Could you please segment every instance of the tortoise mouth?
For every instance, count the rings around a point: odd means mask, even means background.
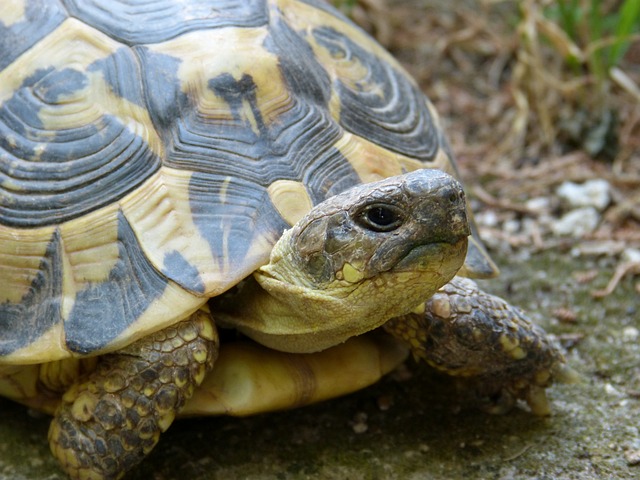
[[[455,274],[462,266],[466,257],[468,242],[468,237],[464,236],[453,242],[442,241],[440,242],[432,242],[415,246],[411,249],[399,260],[395,266],[390,269],[390,272],[428,272],[452,278]]]

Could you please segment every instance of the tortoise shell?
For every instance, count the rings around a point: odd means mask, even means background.
[[[23,0],[0,7],[0,280],[0,364],[34,363],[111,351],[186,317],[213,296],[223,293],[265,263],[277,238],[313,205],[352,186],[420,168],[438,168],[454,174],[455,167],[433,107],[410,78],[385,50],[333,9],[315,0],[154,0],[150,3],[113,1],[106,10],[102,0]]]

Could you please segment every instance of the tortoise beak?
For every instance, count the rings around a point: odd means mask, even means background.
[[[412,175],[407,182],[406,189],[408,193],[416,198],[412,214],[416,224],[416,241],[423,244],[444,242],[454,244],[467,237],[471,234],[467,218],[465,196],[461,183],[446,174],[432,170],[424,171],[425,175]],[[422,241],[418,240],[422,236]]]

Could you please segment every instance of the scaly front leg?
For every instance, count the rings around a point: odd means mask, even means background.
[[[160,434],[168,428],[184,404],[212,367],[218,351],[217,334],[207,309],[201,309],[184,321],[148,336],[118,351],[101,357],[95,371],[72,386],[64,395],[50,427],[49,438],[51,449],[69,476],[74,480],[113,479],[120,478],[147,455],[159,440]]]
[[[452,281],[443,287],[425,303],[424,313],[413,313],[390,320],[384,327],[388,332],[408,343],[415,358],[424,360],[438,370],[461,379],[461,383],[474,391],[484,404],[485,409],[493,413],[501,413],[512,407],[516,399],[524,399],[536,415],[548,415],[550,411],[544,390],[554,381],[569,383],[577,381],[577,374],[566,365],[564,357],[557,346],[550,340],[545,331],[533,323],[519,310],[500,298],[481,291],[475,282],[456,276]]]

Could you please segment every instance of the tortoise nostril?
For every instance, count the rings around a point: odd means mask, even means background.
[[[451,205],[457,205],[463,202],[464,202],[464,193],[460,191],[455,190],[451,190],[448,194],[448,200]]]

